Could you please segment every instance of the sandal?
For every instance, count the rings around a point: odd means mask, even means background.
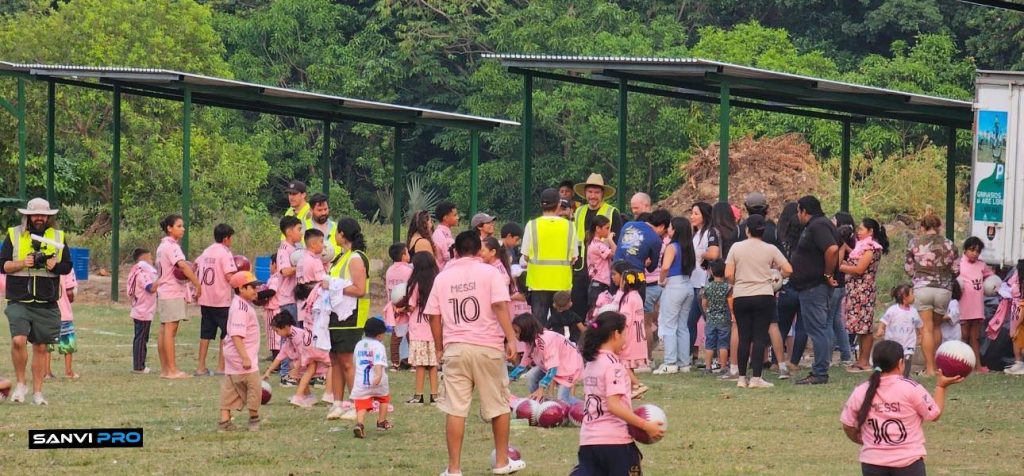
[[[632,387],[631,398],[634,399],[641,399],[644,394],[649,390],[649,387],[641,383],[636,385]]]
[[[408,404],[423,404],[424,402],[424,398],[422,394],[418,394],[420,395],[415,395],[410,399],[405,402]]]
[[[386,421],[376,423],[376,427],[378,431],[386,431],[391,429],[394,427],[392,423],[388,420],[384,420]]]
[[[854,364],[847,367],[846,368],[847,371],[851,373],[859,373],[870,372],[873,370],[870,368],[866,368],[861,366],[857,364]]]
[[[359,439],[365,438],[365,429],[363,424],[356,424],[353,430],[354,436],[356,438],[361,438]]]

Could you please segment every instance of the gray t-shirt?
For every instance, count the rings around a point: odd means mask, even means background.
[[[733,264],[735,269],[733,295],[735,298],[742,297],[766,295],[770,296],[774,294],[772,269],[779,269],[788,262],[777,247],[756,239],[747,239],[733,245],[726,259],[726,265]]]

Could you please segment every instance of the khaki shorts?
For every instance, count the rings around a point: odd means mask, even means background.
[[[943,316],[946,314],[948,306],[952,296],[950,290],[940,288],[928,287],[914,289],[914,306],[919,312],[932,310],[936,314]]]
[[[261,405],[262,393],[262,389],[258,372],[251,372],[246,374],[225,375],[222,381],[220,406],[221,410],[240,410],[247,408],[252,411],[258,411]]]
[[[184,298],[176,298],[172,299],[158,299],[158,312],[160,323],[168,323],[172,322],[185,321],[189,320],[187,313],[187,306]]]
[[[445,347],[442,359],[444,374],[437,407],[442,411],[453,416],[465,417],[469,415],[473,389],[477,389],[480,401],[480,414],[483,419],[489,420],[510,412],[509,401],[509,382],[504,353],[495,348],[465,343],[454,343]]]

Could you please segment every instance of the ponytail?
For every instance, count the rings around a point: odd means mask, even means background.
[[[880,384],[882,374],[890,372],[897,368],[899,364],[904,358],[904,347],[895,341],[882,341],[875,345],[872,354],[872,360],[875,366],[871,375],[868,380],[869,384],[862,403],[858,411],[856,428],[860,429],[865,423],[878,388]]]
[[[626,321],[624,316],[618,312],[610,311],[606,311],[597,316],[587,327],[587,329],[582,334],[579,348],[585,362],[591,362],[595,360],[602,345],[606,343],[616,331],[623,332],[625,329]]]
[[[890,244],[885,227],[881,225],[877,220],[870,218],[864,218],[862,221],[862,225],[867,229],[871,231],[873,239],[882,247],[882,253],[887,254],[889,250]]]
[[[351,249],[365,252],[366,248],[365,238],[362,233],[360,226],[357,221],[351,218],[342,218],[337,225],[337,231],[342,233],[345,238],[351,243]]]

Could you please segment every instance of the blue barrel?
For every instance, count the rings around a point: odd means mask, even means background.
[[[270,279],[271,273],[271,256],[259,256],[255,258],[255,275],[258,280],[265,283]]]
[[[70,258],[72,262],[75,278],[79,281],[83,281],[88,280],[90,260],[90,250],[87,248],[70,248]]]

